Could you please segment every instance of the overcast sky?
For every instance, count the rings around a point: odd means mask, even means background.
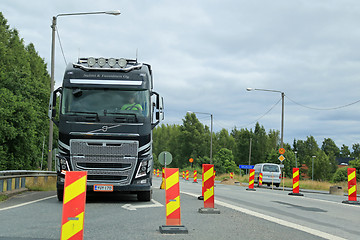
[[[1,0],[0,9],[11,27],[17,29],[27,45],[31,41],[50,67],[51,23],[53,15],[64,13],[121,10],[120,16],[98,15],[58,17],[57,25],[67,63],[75,62],[78,57],[116,57],[135,58],[138,50],[138,60],[152,65],[156,90],[164,97],[166,112],[164,124],[181,124],[187,111],[211,113],[214,117],[214,132],[225,128],[231,131],[234,127],[253,129],[257,120],[268,131],[272,129],[281,130],[281,93],[257,91],[248,92],[246,88],[278,90],[285,93],[284,142],[292,144],[294,139],[305,140],[307,136],[313,135],[321,147],[324,138],[332,138],[339,147],[344,144],[350,147],[355,143],[360,143],[360,103],[356,103],[360,98],[360,1],[354,0],[281,1],[207,0],[158,1],[150,0],[125,1],[63,0],[59,1],[39,0],[34,1],[20,0]],[[56,39],[56,87],[60,86],[66,65],[62,56],[59,41]],[[205,125],[210,125],[210,115],[197,115]]]

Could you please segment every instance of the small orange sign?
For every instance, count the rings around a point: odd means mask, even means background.
[[[189,161],[191,163],[194,161],[193,158],[190,158]]]
[[[280,154],[284,154],[285,153],[285,149],[284,148],[280,148],[279,151]]]

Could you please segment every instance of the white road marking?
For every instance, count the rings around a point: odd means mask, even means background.
[[[34,203],[46,200],[52,198],[56,197],[56,195],[52,196],[51,196],[36,200],[20,204],[4,208],[1,208],[0,211],[8,210],[11,209],[15,208],[20,207]]]
[[[327,239],[334,240],[347,240],[345,239],[337,236],[324,232],[314,229],[297,224],[287,221],[283,220],[250,210],[230,204],[222,201],[216,200],[215,199],[215,203],[221,206],[229,208],[255,217],[261,218],[268,221],[298,230],[317,236]],[[198,195],[191,193],[181,191],[181,193],[189,195],[194,197],[198,197]]]
[[[134,211],[138,209],[139,208],[149,208],[158,207],[162,207],[164,206],[160,203],[152,199],[151,198],[151,201],[153,204],[136,205],[128,204],[123,205],[122,208],[132,211]]]

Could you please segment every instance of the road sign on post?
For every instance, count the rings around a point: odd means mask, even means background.
[[[285,149],[284,148],[280,148],[279,151],[279,152],[282,156],[285,152]]]
[[[285,159],[286,158],[282,155],[281,154],[278,158],[282,163]]]
[[[159,162],[166,167],[166,165],[169,165],[172,161],[172,156],[170,152],[164,151],[160,153],[158,157]]]
[[[254,165],[239,165],[239,168],[242,169],[253,169],[254,167]]]

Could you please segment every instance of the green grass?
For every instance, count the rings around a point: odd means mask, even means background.
[[[3,201],[7,200],[8,198],[8,196],[3,194],[0,194],[0,202]]]
[[[39,177],[36,183],[34,183],[33,178],[31,181],[31,178],[27,180],[25,185],[28,190],[33,191],[55,191],[56,189],[56,177],[48,177],[48,178],[47,182],[45,182],[43,177]]]

